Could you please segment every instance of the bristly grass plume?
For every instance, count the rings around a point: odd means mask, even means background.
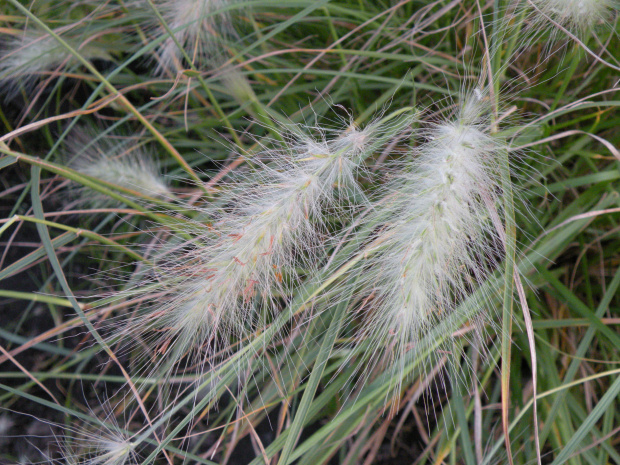
[[[35,437],[48,446],[36,450],[45,460],[30,461],[26,463],[43,463],[63,465],[132,465],[138,463],[139,455],[139,441],[137,437],[127,431],[128,424],[121,426],[110,404],[109,399],[96,397],[99,404],[97,412],[87,406],[90,421],[74,418],[68,423],[59,423],[28,414],[21,414],[20,417],[33,420],[28,431],[32,436],[28,439]],[[85,417],[85,412],[80,414]]]
[[[437,122],[428,123],[420,132],[423,142],[411,152],[411,159],[395,162],[399,171],[387,184],[384,198],[367,221],[380,227],[365,253],[367,259],[360,262],[363,269],[360,279],[371,302],[366,304],[367,317],[359,336],[369,344],[368,371],[373,369],[380,355],[404,370],[407,352],[424,353],[428,348],[424,342],[425,335],[457,310],[458,306],[489,277],[504,253],[501,234],[492,220],[501,208],[500,158],[506,156],[506,142],[492,133],[490,98],[478,88],[461,96],[455,115]],[[493,320],[483,312],[488,309],[482,297],[478,302],[479,311],[469,319]],[[399,388],[402,381],[402,372],[395,386]],[[451,334],[460,328],[446,328]]]
[[[236,0],[158,0],[153,3],[161,15],[168,28],[172,32],[174,37],[168,37],[158,49],[159,59],[158,71],[162,72],[167,69],[174,71],[183,69],[184,53],[188,56],[193,64],[198,64],[206,59],[211,60],[222,52],[216,48],[233,32],[232,19],[230,11],[221,11]],[[160,29],[163,33],[167,33],[161,25]]]
[[[4,87],[2,92],[10,98],[23,85],[28,91],[42,76],[50,75],[54,72],[61,71],[66,67],[74,64],[78,61],[53,37],[46,33],[30,28],[20,32],[18,36],[5,37],[0,48],[0,81]],[[89,42],[82,46],[72,37],[62,37],[67,41],[86,59],[110,59],[109,53],[95,43]]]
[[[527,0],[527,8],[531,9],[532,11],[528,18],[533,24],[532,28],[551,28],[555,27],[549,22],[549,18],[558,23],[574,33],[582,35],[593,30],[596,26],[607,23],[611,18],[614,12],[618,11],[620,4],[617,0]]]
[[[68,163],[74,170],[106,183],[123,188],[134,193],[124,192],[134,199],[144,196],[165,200],[170,199],[172,195],[165,178],[161,175],[157,160],[154,155],[143,148],[133,144],[131,137],[122,137],[114,134],[100,135],[92,128],[81,128],[73,130],[65,145],[66,149],[64,156]],[[95,208],[109,206],[118,205],[118,201],[82,185],[73,184],[68,192],[71,198],[77,200],[79,204],[88,205]]]
[[[65,465],[130,465],[138,463],[138,455],[136,451],[137,444],[133,442],[131,437],[122,430],[113,417],[107,416],[105,420],[111,424],[97,427],[91,426],[80,426],[64,427],[65,432],[64,437],[58,439]]]
[[[209,358],[215,354],[228,352],[232,342],[243,344],[254,331],[259,330],[277,313],[282,301],[286,301],[298,282],[297,268],[315,270],[328,237],[323,221],[328,213],[334,214],[351,193],[359,193],[356,183],[356,173],[375,140],[378,125],[370,125],[362,131],[352,127],[332,137],[316,127],[318,137],[307,135],[300,126],[289,126],[280,135],[282,141],[261,142],[262,150],[247,157],[251,168],[238,174],[222,186],[218,207],[207,206],[197,211],[201,219],[209,218],[208,224],[193,222],[186,231],[196,239],[188,243],[172,246],[181,251],[164,253],[156,262],[153,279],[157,290],[164,290],[168,297],[159,297],[146,314],[129,320],[123,332],[128,338],[147,337],[157,353],[166,355],[172,366],[189,353],[201,354],[197,363],[208,368],[214,361]]]
[[[502,18],[497,24],[497,31],[501,33],[496,40],[504,40],[507,36],[511,36],[517,33],[521,36],[521,42],[518,49],[522,51],[534,45],[542,44],[544,48],[543,58],[547,60],[558,46],[570,39],[587,41],[588,36],[610,28],[615,16],[620,12],[620,1],[616,0],[519,0],[508,4]]]

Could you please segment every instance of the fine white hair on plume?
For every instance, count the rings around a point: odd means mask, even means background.
[[[91,425],[67,426],[60,427],[64,430],[64,435],[57,439],[65,464],[70,465],[132,465],[138,463],[137,444],[129,434],[125,433],[113,416],[109,414],[99,426]]]
[[[258,101],[250,82],[248,81],[248,77],[241,73],[239,68],[224,64],[224,65],[219,66],[219,68],[213,77],[220,81],[224,88],[235,100],[241,106],[251,105],[253,103]],[[214,69],[217,62],[213,61]]]
[[[38,435],[39,440],[48,440],[47,451],[38,450],[44,457],[44,462],[27,462],[31,463],[42,463],[70,465],[133,465],[139,462],[140,439],[137,434],[130,433],[127,429],[129,424],[120,425],[107,398],[101,399],[97,396],[99,403],[96,414],[94,409],[88,407],[88,421],[81,421],[74,418],[72,422],[58,423],[25,413],[14,412],[31,418],[36,421],[32,425],[48,426],[50,434]],[[143,436],[147,437],[152,433],[148,430],[143,430]],[[58,451],[52,455],[50,451]]]
[[[571,31],[575,33],[585,33],[592,30],[596,25],[608,22],[614,11],[618,11],[620,4],[617,0],[527,0],[526,6],[533,10],[530,18],[536,23],[541,23],[546,22],[548,27],[553,27],[549,22],[549,18]],[[537,15],[542,17],[534,19]],[[538,26],[542,28],[542,23]]]
[[[326,245],[330,237],[324,222],[325,215],[341,212],[349,197],[360,191],[356,179],[356,173],[366,156],[373,150],[383,128],[375,122],[362,129],[352,127],[336,133],[312,126],[313,136],[307,134],[309,128],[298,125],[282,127],[281,140],[258,142],[261,149],[248,158],[249,169],[231,174],[231,180],[223,184],[217,208],[207,206],[197,212],[199,217],[186,232],[196,239],[178,246],[179,252],[161,254],[153,269],[153,288],[164,293],[144,313],[128,320],[122,332],[132,342],[140,334],[167,363],[165,374],[187,355],[193,354],[190,361],[204,367],[212,366],[230,353],[232,345],[244,346],[251,335],[260,330],[275,316],[303,276],[311,276],[324,258]],[[210,218],[209,224],[204,225],[204,218]]]
[[[0,80],[5,86],[4,92],[10,97],[20,85],[31,86],[44,74],[53,72],[57,68],[77,63],[75,57],[64,48],[55,38],[44,32],[29,29],[22,32],[17,36],[2,40],[3,44],[0,48]],[[72,39],[63,36],[63,39],[75,48],[85,59],[109,59],[109,55],[100,47],[95,44],[88,43],[82,47]]]
[[[495,134],[491,117],[490,99],[481,88],[462,95],[455,114],[441,121],[425,125],[419,132],[424,141],[412,151],[413,158],[396,163],[397,173],[387,184],[384,198],[368,218],[369,224],[380,224],[360,263],[360,279],[367,298],[363,310],[366,314],[359,338],[369,345],[368,367],[364,369],[366,378],[381,358],[401,372],[393,388],[399,389],[405,376],[403,372],[412,353],[432,359],[434,353],[446,354],[441,349],[452,350],[450,335],[460,329],[465,322],[473,323],[474,332],[482,330],[475,320],[490,321],[483,310],[487,305],[487,294],[496,291],[483,286],[504,254],[502,235],[493,219],[501,216],[502,183],[501,178],[501,158],[507,156],[507,143]],[[474,298],[475,311],[458,323],[454,316],[465,300]],[[447,343],[433,348],[436,338],[428,342],[427,336],[439,328]]]
[[[193,63],[204,58],[208,55],[219,54],[216,48],[216,44],[221,43],[223,38],[230,35],[233,30],[232,25],[231,13],[223,9],[236,0],[156,0],[155,5],[174,37],[169,37],[162,42],[158,49],[159,59],[158,72],[162,72],[166,69],[181,69],[183,60],[183,49]]]
[[[166,199],[172,196],[166,181],[161,174],[156,159],[141,147],[132,143],[133,139],[109,134],[103,136],[92,129],[86,127],[73,130],[66,143],[64,156],[72,169],[91,177],[137,193],[133,199],[145,196],[162,199]],[[74,185],[71,189],[71,197],[78,199],[80,203],[96,207],[117,205],[121,202],[81,185]],[[130,192],[123,194],[132,196]]]
[[[561,50],[562,42],[560,38],[570,38],[578,41],[595,32],[599,29],[609,28],[614,15],[620,11],[620,0],[517,0],[508,4],[502,16],[495,28],[497,32],[495,39],[498,43],[505,41],[512,34],[521,29],[522,43],[518,48],[521,52],[532,45],[538,45],[545,36],[546,38],[543,57],[548,58],[553,55],[553,49],[559,45]]]
[[[132,442],[131,438],[116,425],[112,427],[98,428],[73,428],[67,431],[60,445],[66,464],[71,465],[132,465],[137,463],[136,443]]]

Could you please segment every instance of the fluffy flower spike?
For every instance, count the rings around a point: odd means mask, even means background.
[[[554,55],[554,51],[562,49],[563,42],[569,37],[579,41],[602,27],[609,27],[611,20],[620,10],[620,0],[516,0],[508,4],[497,24],[493,28],[496,32],[493,40],[500,44],[516,33],[521,35],[521,45],[516,49],[515,54],[508,62],[514,62],[520,54],[533,45],[538,46],[541,41],[544,45],[543,57],[546,59]],[[592,54],[584,43],[580,45]]]
[[[530,18],[536,27],[544,28],[543,23],[549,24],[549,18],[574,33],[578,33],[583,34],[591,30],[599,24],[607,22],[611,16],[613,11],[618,11],[620,4],[617,0],[527,0],[528,7],[533,10]]]
[[[186,244],[182,253],[165,255],[157,265],[156,278],[168,291],[167,297],[160,297],[147,314],[130,321],[125,330],[126,335],[145,334],[155,346],[158,354],[166,354],[172,366],[188,353],[199,354],[201,349],[208,355],[197,361],[204,366],[215,362],[210,357],[220,352],[227,353],[235,340],[244,345],[245,339],[275,315],[297,281],[297,269],[303,269],[312,274],[324,256],[324,244],[329,238],[322,222],[327,212],[341,212],[339,207],[350,194],[359,191],[356,182],[356,173],[364,159],[374,148],[382,128],[380,124],[373,124],[362,130],[351,128],[328,137],[325,131],[318,130],[319,137],[310,137],[300,126],[290,126],[280,142],[274,142],[252,157],[250,170],[236,174],[231,182],[224,185],[221,201],[223,209],[203,211],[203,215],[214,220],[207,226],[197,223],[193,232],[197,239],[194,244]]]
[[[171,193],[165,181],[159,172],[159,168],[153,156],[136,147],[132,147],[127,141],[116,141],[114,137],[109,136],[105,138],[97,135],[92,130],[83,129],[74,131],[67,143],[67,153],[66,158],[70,159],[70,166],[77,171],[100,180],[128,189],[147,196],[165,199],[170,197]],[[71,191],[74,197],[95,207],[114,205],[118,202],[83,186],[77,186]]]
[[[18,36],[5,39],[0,54],[0,80],[8,85],[8,96],[18,88],[18,84],[29,86],[33,85],[42,74],[53,72],[56,68],[66,65],[73,65],[78,61],[52,37],[47,34],[33,30],[26,30]],[[90,44],[81,47],[70,39],[64,38],[84,57],[88,59],[109,59],[109,55],[100,47]]]
[[[373,224],[384,224],[369,248],[361,277],[373,299],[373,308],[362,331],[361,338],[368,341],[375,355],[384,355],[402,370],[409,352],[428,349],[424,338],[430,331],[441,326],[489,275],[503,254],[503,241],[491,218],[497,217],[501,196],[500,162],[506,143],[492,133],[488,99],[482,90],[478,89],[462,97],[458,111],[453,117],[429,125],[422,131],[425,141],[413,151],[414,157],[397,167],[402,171],[388,185],[384,204],[368,219]],[[481,311],[485,304],[485,298],[478,300],[478,313],[472,318],[486,318]],[[448,335],[460,328],[444,328]]]
[[[165,69],[175,69],[181,66],[183,59],[183,54],[179,46],[183,49],[194,63],[208,55],[212,55],[216,52],[214,44],[221,42],[222,37],[230,34],[232,30],[231,18],[229,12],[218,12],[235,0],[158,0],[156,5],[168,27],[174,35],[175,40],[171,37],[165,40],[159,48],[160,62],[158,69],[160,73]]]
[[[56,423],[28,414],[22,414],[35,420],[31,425],[36,427],[36,437],[47,439],[57,447],[47,447],[48,452],[54,450],[54,455],[38,450],[44,457],[44,462],[35,462],[40,463],[71,465],[133,465],[138,463],[139,456],[138,449],[140,440],[136,434],[131,434],[121,427],[113,412],[113,408],[108,398],[99,399],[98,414],[88,407],[90,422],[82,422],[75,420],[65,423]],[[50,436],[40,433],[46,430],[50,432]],[[55,451],[59,451],[60,459],[56,457]]]
[[[137,444],[114,423],[111,427],[89,428],[75,427],[68,430],[60,446],[66,463],[70,465],[129,465],[137,463],[138,455],[136,451]]]

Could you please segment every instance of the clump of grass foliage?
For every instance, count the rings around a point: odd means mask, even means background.
[[[130,464],[527,464],[620,464],[620,219],[619,6],[616,0],[440,0],[429,2],[413,0],[79,0],[4,0],[0,5],[0,164],[2,218],[0,222],[0,453],[3,463]]]

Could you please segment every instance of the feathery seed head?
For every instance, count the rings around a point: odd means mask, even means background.
[[[104,138],[95,134],[93,130],[81,129],[74,132],[66,144],[67,150],[66,157],[70,159],[70,166],[77,171],[105,182],[131,190],[143,195],[158,198],[168,198],[171,194],[169,188],[159,172],[157,164],[153,157],[138,147],[133,147],[126,141],[115,142],[112,137],[108,136]],[[83,186],[73,188],[79,193],[76,197],[97,206],[103,206],[117,203],[118,202]]]
[[[611,14],[614,10],[618,10],[620,3],[616,0],[529,0],[536,8],[532,15],[541,14],[545,15],[574,33],[584,33],[591,30],[598,24],[608,21]],[[547,18],[543,17],[534,21],[536,22],[548,22]]]
[[[102,404],[103,409],[106,413],[104,422],[99,421],[96,425],[61,426],[65,431],[63,439],[59,444],[61,451],[66,463],[72,465],[128,465],[137,463],[138,455],[136,449],[138,445],[129,435],[122,430],[116,419],[112,414],[109,403],[106,399]]]
[[[0,81],[8,83],[8,95],[15,91],[19,84],[29,86],[36,82],[41,74],[48,73],[63,65],[75,64],[77,60],[61,45],[51,36],[43,32],[29,29],[18,36],[6,39],[0,53]],[[101,48],[91,43],[81,47],[69,38],[62,37],[67,41],[84,57],[88,59],[110,59],[109,55]]]
[[[219,352],[226,354],[232,342],[241,341],[276,315],[282,299],[287,299],[297,281],[300,268],[311,276],[323,257],[321,248],[329,238],[323,219],[327,212],[338,213],[349,192],[357,192],[356,171],[370,151],[374,150],[379,124],[375,124],[369,129],[348,131],[327,135],[327,130],[315,128],[318,137],[308,135],[304,127],[293,125],[283,128],[281,139],[262,146],[262,151],[252,155],[252,169],[237,172],[229,183],[223,185],[219,202],[224,208],[206,213],[214,220],[207,226],[195,224],[198,247],[183,247],[180,254],[164,255],[158,265],[168,295],[152,306],[146,314],[130,320],[125,331],[127,336],[145,332],[160,354],[166,354],[173,364],[186,355],[204,350],[208,355],[198,363],[211,364],[210,356]]]
[[[221,41],[223,37],[231,34],[232,29],[231,18],[228,12],[217,12],[235,0],[159,0],[156,5],[168,27],[172,32],[178,45],[172,37],[167,38],[159,47],[160,63],[158,67],[159,73],[165,69],[174,69],[181,66],[183,54],[179,47],[183,49],[194,63],[203,58],[205,54],[216,54],[215,44]]]
[[[614,14],[620,11],[620,0],[515,0],[513,4],[508,4],[496,28],[499,36],[494,39],[499,42],[505,40],[507,34],[516,33],[523,23],[522,44],[518,50],[526,49],[533,44],[538,44],[546,34],[544,53],[545,58],[552,56],[552,48],[557,44],[559,37],[570,36],[575,39],[583,38],[596,30],[599,26],[608,27]],[[522,52],[517,51],[517,55]]]
[[[419,350],[426,334],[455,312],[462,301],[480,284],[484,282],[502,254],[500,236],[489,220],[500,196],[500,158],[506,144],[491,133],[484,96],[478,91],[465,96],[456,115],[450,119],[429,125],[423,133],[425,141],[413,151],[414,158],[402,166],[403,172],[388,183],[386,203],[368,220],[384,225],[376,240],[371,246],[362,279],[374,293],[376,306],[363,330],[363,339],[370,339],[372,348],[385,346],[387,356],[402,366],[408,352],[413,349]]]
[[[77,432],[75,437],[67,438],[62,446],[64,455],[67,462],[73,465],[123,465],[136,463],[136,445],[123,435],[104,430],[93,432],[89,432],[85,430]]]
[[[124,438],[114,438],[114,440],[106,439],[105,438],[100,441],[95,450],[94,455],[91,459],[86,462],[90,465],[123,465],[129,461],[135,449],[135,444]]]
[[[257,101],[257,98],[252,87],[248,81],[247,77],[242,74],[238,68],[227,66],[219,73],[222,83],[230,93],[232,96],[240,105],[244,105],[248,103]]]

